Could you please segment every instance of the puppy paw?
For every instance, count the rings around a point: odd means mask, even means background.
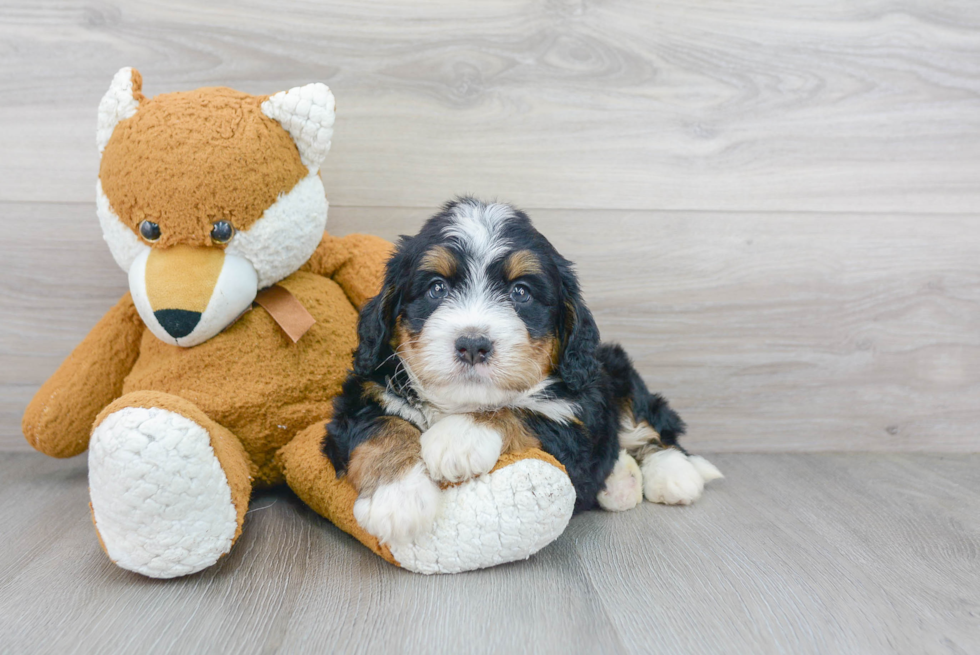
[[[688,460],[696,469],[706,483],[716,479],[725,478],[721,471],[702,456],[691,455],[693,456],[688,456]]]
[[[636,507],[643,499],[643,477],[640,469],[634,458],[628,454],[626,450],[621,450],[613,470],[605,481],[605,489],[596,496],[601,507],[609,511],[624,511]]]
[[[430,477],[437,481],[458,482],[487,473],[493,468],[500,456],[502,448],[502,437],[495,429],[475,421],[467,414],[449,415],[442,419],[421,435],[421,453]]]
[[[366,531],[378,538],[380,542],[395,545],[411,544],[421,535],[431,531],[440,507],[441,490],[426,474],[421,465],[417,465],[401,479],[379,486],[372,495],[359,497],[354,505],[353,511],[355,519]]]
[[[668,448],[645,457],[641,469],[643,476],[643,491],[646,498],[652,502],[673,505],[688,505],[700,498],[704,488],[705,479],[696,467],[685,454],[675,448]]]

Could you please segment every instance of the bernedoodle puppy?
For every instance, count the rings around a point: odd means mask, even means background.
[[[345,382],[322,446],[339,475],[346,475],[360,494],[353,510],[359,523],[383,542],[404,543],[430,528],[439,510],[440,482],[458,482],[489,472],[503,453],[530,447],[542,448],[565,466],[577,493],[575,512],[600,506],[610,510],[629,510],[643,499],[666,504],[689,504],[700,497],[705,483],[722,475],[704,458],[690,456],[676,443],[685,425],[662,397],[650,393],[621,346],[600,343],[597,326],[583,299],[573,268],[535,228],[525,214],[506,204],[486,204],[464,197],[446,205],[413,237],[403,237],[387,266],[383,290],[362,309],[352,373]]]

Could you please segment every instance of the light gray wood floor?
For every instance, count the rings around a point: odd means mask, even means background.
[[[980,455],[807,455],[721,454],[711,457],[729,477],[711,485],[701,502],[683,509],[648,504],[625,514],[594,512],[574,518],[564,536],[528,561],[456,576],[425,577],[393,568],[309,510],[286,490],[266,492],[255,497],[240,542],[214,569],[184,579],[156,582],[118,569],[102,554],[89,520],[85,459],[55,461],[33,454],[0,454],[0,519],[4,541],[0,556],[0,651],[7,653],[321,653],[326,652],[485,653],[980,653]]]

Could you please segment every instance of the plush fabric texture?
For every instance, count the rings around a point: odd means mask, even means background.
[[[22,429],[31,446],[54,457],[72,457],[88,449],[92,518],[104,551],[121,567],[152,577],[167,578],[203,570],[228,552],[241,534],[252,489],[288,481],[299,497],[387,561],[425,572],[460,571],[528,556],[559,535],[570,515],[575,490],[557,462],[542,453],[527,452],[519,461],[504,457],[493,474],[449,489],[438,533],[397,556],[359,526],[353,515],[355,491],[344,478],[338,479],[319,446],[356,346],[358,309],[379,291],[392,244],[376,237],[358,234],[339,238],[326,234],[327,204],[317,170],[329,148],[333,124],[333,97],[326,85],[312,84],[268,97],[215,88],[145,98],[139,73],[129,68],[118,71],[99,107],[97,142],[102,155],[96,213],[115,260],[129,275],[130,288],[37,392],[23,416]],[[277,283],[314,321],[295,343],[252,294]],[[229,242],[211,235],[216,221],[229,221],[235,229]],[[139,231],[143,220],[158,224],[148,232]]]
[[[309,174],[290,135],[261,109],[262,98],[219,87],[161,95],[141,102],[135,114],[118,123],[103,152],[99,175],[103,190],[120,219],[135,230],[143,219],[169,226],[162,234],[159,246],[165,247],[177,244],[211,246],[212,223],[223,218],[240,230],[248,230],[280,196]]]
[[[180,396],[192,402],[216,422],[226,427],[240,439],[255,465],[256,486],[265,487],[283,482],[281,471],[274,461],[275,452],[303,429],[331,413],[333,397],[339,393],[356,341],[357,311],[338,284],[332,280],[309,272],[298,272],[278,283],[300,301],[316,322],[295,345],[264,308],[254,306],[229,328],[203,343],[188,349],[162,342],[148,331],[143,334],[139,355],[123,386],[123,393],[145,390],[160,391]],[[387,252],[387,244],[378,239],[375,246],[382,252]],[[341,248],[343,241],[339,240],[332,245]]]
[[[22,419],[22,430],[29,443],[36,449],[50,456],[64,458],[75,456],[87,450],[90,433],[96,417],[102,409],[122,394],[124,382],[140,353],[140,345],[145,329],[128,292],[98,323],[52,376],[43,384],[29,404]]]
[[[139,392],[119,398],[101,413],[94,428],[89,453],[89,469],[92,515],[104,550],[113,561],[123,567],[151,577],[167,578],[196,572],[211,565],[229,551],[241,532],[251,490],[247,456],[236,438],[182,398],[152,392]]]

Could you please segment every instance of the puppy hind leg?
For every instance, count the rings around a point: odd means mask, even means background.
[[[723,477],[719,470],[701,456],[688,456],[676,443],[676,434],[672,445],[665,444],[659,432],[645,419],[636,420],[632,412],[624,413],[621,430],[619,434],[620,444],[638,463],[642,474],[643,494],[651,502],[674,505],[688,505],[700,498],[706,482]]]
[[[643,476],[637,461],[623,448],[613,469],[605,481],[605,488],[597,494],[598,504],[607,511],[623,511],[635,508],[643,499]]]

